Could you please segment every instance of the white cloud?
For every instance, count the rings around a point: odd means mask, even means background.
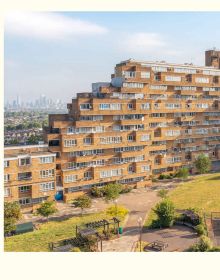
[[[56,13],[44,13],[38,12],[28,13],[30,12],[22,13],[11,13],[6,16],[5,23],[5,31],[16,35],[32,37],[48,40],[72,38],[74,36],[80,36],[91,35],[104,34],[108,31],[105,27],[86,21],[78,19],[74,19],[70,17],[61,15]]]
[[[138,33],[130,34],[126,36],[122,42],[123,42],[123,45],[124,49],[130,52],[145,52],[150,50],[154,50],[154,48],[159,47],[164,47],[167,45],[166,43],[160,35],[156,33],[148,33],[140,32]]]

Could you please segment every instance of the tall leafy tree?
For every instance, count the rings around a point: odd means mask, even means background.
[[[156,205],[154,211],[156,214],[158,218],[158,221],[161,227],[169,227],[173,225],[173,223],[175,216],[175,208],[173,202],[167,199],[164,199],[164,200]]]
[[[17,202],[5,202],[4,205],[4,234],[5,236],[16,229],[16,223],[21,217],[22,216],[20,206]]]
[[[40,206],[37,210],[37,214],[47,218],[47,222],[49,217],[50,216],[56,213],[57,211],[57,209],[54,202],[52,201],[44,201],[46,202],[42,202]]]
[[[200,154],[195,161],[195,164],[196,168],[200,174],[202,174],[206,173],[210,170],[211,166],[211,162],[209,158],[210,157],[208,157],[204,154]]]
[[[105,196],[105,200],[108,201],[113,201],[118,198],[122,189],[122,186],[119,184],[112,183],[105,186],[104,192]]]
[[[83,214],[83,210],[87,208],[90,208],[92,204],[91,198],[87,195],[81,195],[83,196],[79,196],[78,199],[77,197],[73,203],[75,207],[77,207],[81,208],[81,214]]]

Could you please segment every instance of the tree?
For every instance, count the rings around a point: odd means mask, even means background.
[[[107,185],[104,190],[105,198],[106,201],[113,201],[118,198],[122,189],[122,186],[119,184],[113,183],[111,183]]]
[[[163,189],[159,190],[159,191],[157,195],[163,199],[167,198],[168,190]]]
[[[182,169],[179,169],[176,175],[176,177],[181,178],[184,180],[188,178],[189,174],[189,172],[188,168],[184,167],[180,168]]]
[[[16,222],[21,218],[22,214],[21,215],[20,205],[16,202],[5,202],[4,205],[4,234],[5,236],[16,229]]]
[[[77,207],[81,208],[81,215],[83,214],[83,210],[87,208],[90,208],[92,204],[91,198],[87,195],[83,195],[75,199],[75,201],[73,203],[75,207]]]
[[[167,199],[164,199],[163,201],[157,204],[154,210],[158,218],[158,223],[159,223],[161,227],[169,227],[173,225],[173,223],[175,216],[175,208],[173,202]]]
[[[204,154],[200,154],[195,161],[195,164],[196,168],[200,174],[202,174],[207,173],[210,169],[211,165],[211,161],[210,161],[209,157]]]
[[[46,202],[42,202],[40,206],[37,210],[37,214],[47,218],[47,222],[48,221],[48,217],[52,215],[58,211],[56,207],[54,202],[52,201],[44,201]]]

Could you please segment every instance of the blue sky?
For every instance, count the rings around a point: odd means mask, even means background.
[[[5,101],[14,99],[18,95],[25,101],[37,98],[40,94],[44,94],[48,97],[61,99],[66,102],[70,101],[76,92],[91,91],[91,82],[110,81],[110,76],[116,63],[129,58],[158,61],[163,60],[170,62],[184,63],[188,62],[200,65],[204,65],[204,50],[214,47],[220,48],[220,13],[174,12],[97,12],[36,13],[20,13],[8,14],[5,21]]]

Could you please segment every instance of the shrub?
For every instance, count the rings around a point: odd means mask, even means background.
[[[91,187],[91,195],[95,197],[103,197],[104,195],[104,188],[93,187],[92,189]]]
[[[73,247],[71,250],[71,252],[81,252],[80,248],[78,247]]]
[[[203,235],[207,235],[207,231],[204,225],[202,224],[200,224],[196,226],[195,229],[198,235],[202,236]]]
[[[163,198],[163,199],[167,197],[168,191],[169,190],[162,189],[158,191],[157,195],[162,198]]]
[[[189,171],[188,168],[184,167],[180,168],[182,169],[179,169],[175,176],[175,177],[185,179],[187,179],[189,175]]]
[[[174,221],[175,215],[175,208],[173,202],[167,199],[164,199],[162,202],[158,203],[153,211],[156,213],[159,222],[161,227],[168,227],[172,226]]]
[[[119,217],[124,218],[128,213],[129,212],[128,209],[123,206],[119,206],[113,205],[109,207],[106,210],[106,214],[112,216],[112,217],[119,216]]]
[[[157,178],[160,180],[162,180],[166,178],[166,175],[164,174],[159,174],[161,175]]]
[[[131,192],[132,188],[133,187],[126,186],[122,188],[120,192],[120,194],[127,193]]]
[[[205,252],[209,251],[213,248],[211,240],[206,236],[201,236],[199,242],[190,247],[188,251],[195,252]]]
[[[207,173],[210,169],[211,165],[211,161],[210,161],[209,157],[208,157],[204,154],[200,154],[196,160],[195,159],[195,164],[196,168],[200,174],[202,174]]]

